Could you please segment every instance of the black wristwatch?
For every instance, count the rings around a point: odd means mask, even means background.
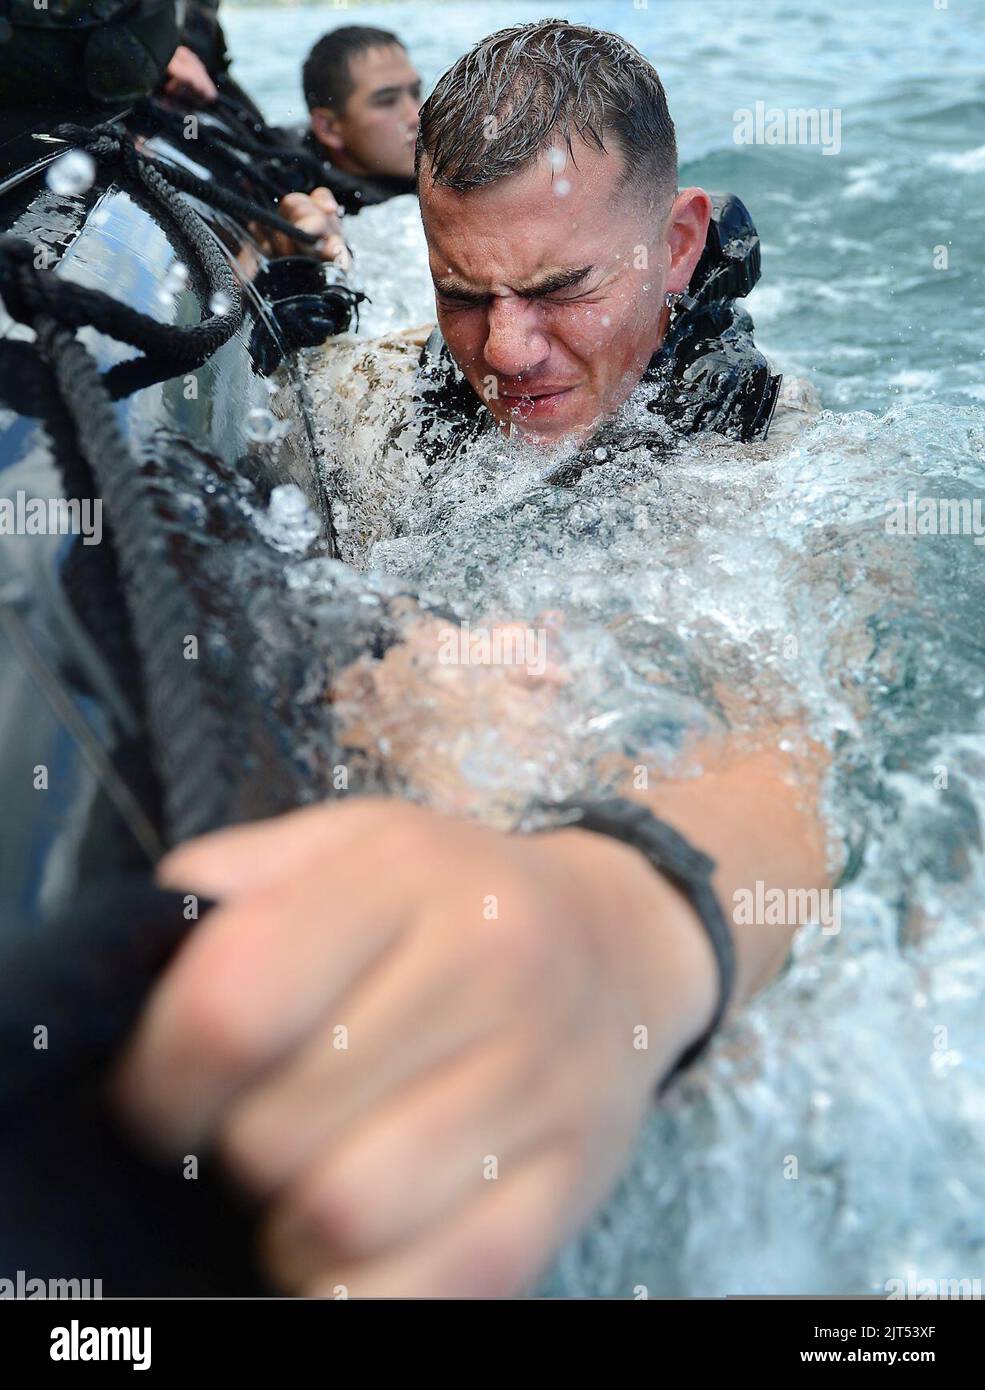
[[[718,999],[711,1021],[701,1036],[687,1048],[659,1085],[658,1094],[662,1093],[677,1074],[690,1065],[703,1052],[724,1019],[733,992],[736,966],[734,944],[731,932],[711,881],[716,865],[711,858],[691,845],[679,832],[652,814],[645,806],[626,798],[615,797],[597,801],[538,802],[535,810],[551,815],[551,823],[541,829],[558,829],[574,826],[613,837],[639,850],[656,870],[684,895],[694,909],[713,949],[718,971]]]

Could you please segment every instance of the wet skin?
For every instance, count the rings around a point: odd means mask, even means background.
[[[543,443],[587,436],[599,420],[614,413],[635,388],[667,327],[666,293],[685,290],[704,246],[711,209],[709,196],[698,187],[680,191],[670,206],[655,206],[653,197],[630,187],[622,189],[623,155],[613,140],[604,153],[576,140],[572,152],[546,151],[534,164],[489,186],[462,193],[431,182],[425,157],[421,170],[420,195],[439,324],[454,359],[505,433],[516,431]]]
[[[327,107],[315,107],[311,113],[311,127],[315,137],[325,148],[332,163],[344,171],[363,176],[413,176],[415,147],[421,98],[421,80],[404,49],[396,44],[370,48],[349,60],[349,70],[354,86],[342,110],[337,112]]]

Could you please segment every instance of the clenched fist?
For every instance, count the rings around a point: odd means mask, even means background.
[[[715,1000],[711,951],[685,904],[633,849],[575,828],[519,837],[401,804],[367,799],[306,810],[187,844],[163,862],[162,881],[218,899],[155,991],[113,1080],[114,1098],[136,1129],[175,1157],[210,1146],[264,1209],[258,1254],[269,1277],[287,1293],[354,1296],[491,1296],[525,1292],[615,1183],[662,1074],[706,1024]]]

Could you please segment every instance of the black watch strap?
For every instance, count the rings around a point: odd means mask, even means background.
[[[538,803],[536,810],[551,814],[550,830],[573,826],[613,837],[639,850],[656,870],[677,888],[694,908],[713,950],[718,970],[718,999],[712,1018],[704,1033],[687,1048],[663,1080],[659,1089],[661,1093],[678,1073],[687,1067],[701,1054],[724,1019],[733,992],[736,968],[734,944],[731,932],[711,881],[716,865],[711,858],[690,844],[678,831],[655,816],[644,806],[627,798],[614,797],[605,800],[582,802],[576,800]]]

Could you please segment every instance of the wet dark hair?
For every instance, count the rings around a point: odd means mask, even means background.
[[[309,110],[320,105],[342,111],[355,86],[351,76],[350,59],[372,48],[394,46],[405,47],[396,35],[388,31],[367,26],[342,26],[322,36],[313,47],[303,65],[302,80],[304,94]]]
[[[574,136],[604,151],[606,134],[616,138],[626,164],[621,186],[631,184],[650,193],[656,203],[669,202],[677,187],[677,152],[675,131],[660,78],[651,64],[626,39],[609,32],[553,19],[504,29],[479,42],[442,76],[422,108],[415,163],[419,173],[425,155],[432,181],[462,192],[487,185],[522,169],[555,142],[565,141],[570,155]]]

